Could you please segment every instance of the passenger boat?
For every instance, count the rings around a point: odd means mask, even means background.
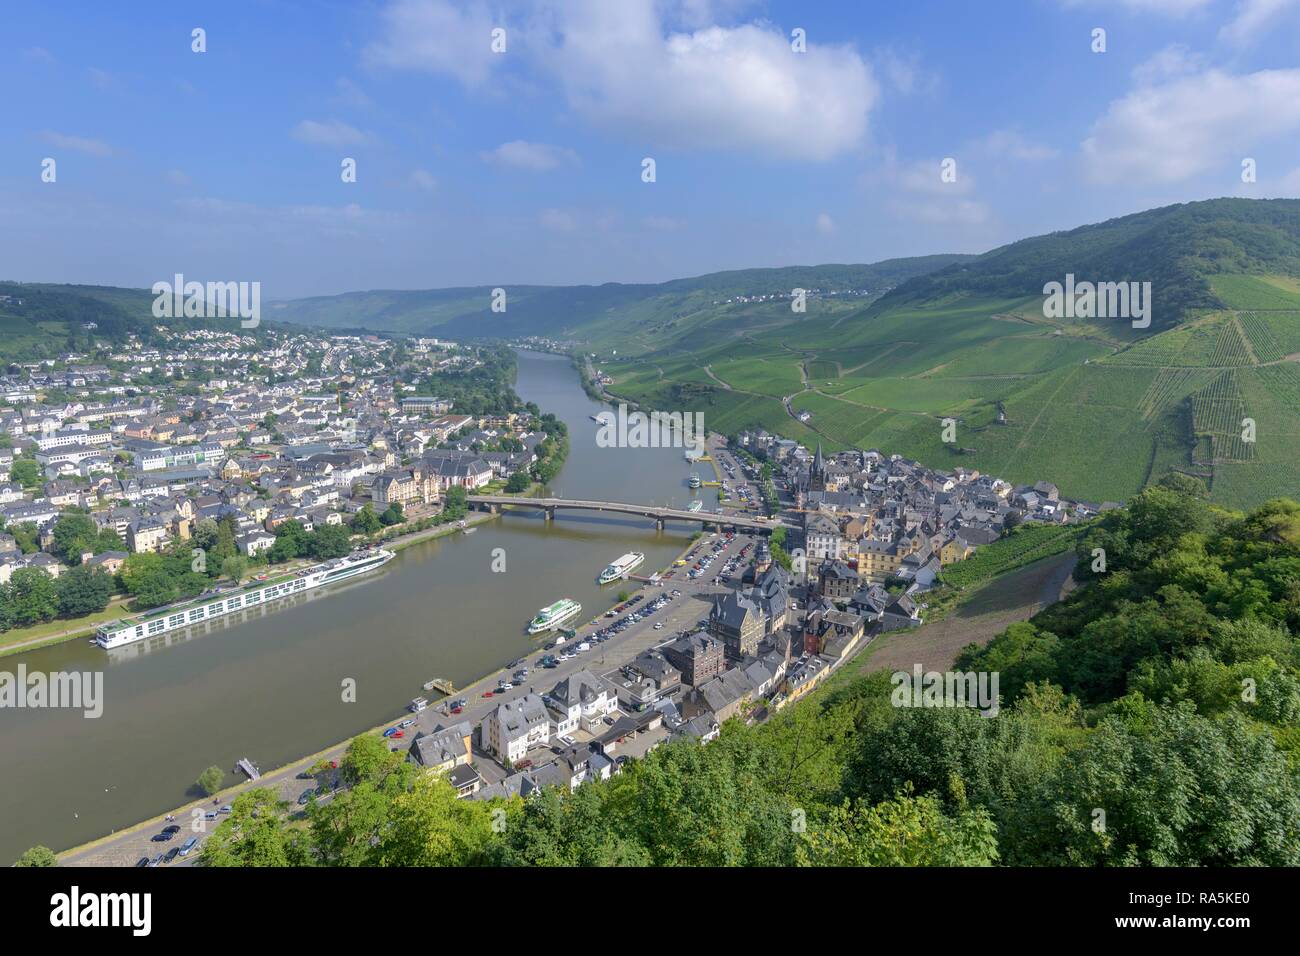
[[[605,568],[596,579],[599,584],[605,584],[618,579],[637,567],[645,560],[645,554],[638,552],[630,552],[621,556]]]
[[[527,629],[529,634],[535,634],[555,629],[564,622],[579,614],[582,606],[577,602],[568,598],[563,598],[550,605],[539,610],[538,614],[530,621]]]
[[[104,623],[97,628],[95,642],[105,650],[115,648],[239,610],[266,604],[283,597],[355,577],[375,570],[395,557],[395,553],[382,549],[356,551],[345,557],[252,583],[239,589],[193,599],[143,613],[134,617]]]

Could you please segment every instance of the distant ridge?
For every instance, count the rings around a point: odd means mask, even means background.
[[[1162,207],[1061,232],[1021,240],[902,284],[878,300],[873,311],[883,311],[907,302],[934,300],[956,294],[998,296],[1041,295],[1044,284],[1072,273],[1081,281],[1152,281],[1154,295],[1153,324],[1164,328],[1182,321],[1191,310],[1225,307],[1212,289],[1208,276],[1229,273],[1300,275],[1300,199],[1261,200],[1224,198]]]

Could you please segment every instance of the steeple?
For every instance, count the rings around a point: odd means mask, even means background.
[[[819,474],[824,471],[824,460],[821,443],[819,440],[812,467],[813,471]]]

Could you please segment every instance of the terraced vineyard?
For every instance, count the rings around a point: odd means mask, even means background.
[[[1254,442],[1248,442],[1243,439],[1244,420],[1247,416],[1236,370],[1227,370],[1193,395],[1193,427],[1197,434],[1209,435],[1212,443],[1212,460],[1216,462],[1247,461],[1255,456]]]
[[[1050,479],[1068,496],[1094,501],[1121,501],[1171,470],[1198,475],[1210,484],[1214,500],[1238,508],[1260,503],[1261,493],[1300,495],[1300,427],[1300,365],[1289,357],[1300,357],[1300,308],[1277,308],[1300,300],[1300,292],[1257,276],[1217,277],[1215,286],[1228,308],[1202,308],[1184,323],[1162,331],[1134,332],[1125,323],[1054,325],[1043,320],[1040,300],[961,297],[844,313],[813,314],[782,326],[765,326],[614,364],[617,392],[680,410],[702,401],[709,426],[725,433],[752,426],[829,448],[856,447],[898,453],[938,468],[970,467],[1023,483]],[[956,419],[956,442],[942,441],[942,421]],[[1243,440],[1243,418],[1255,420],[1258,442]]]
[[[1208,382],[1213,377],[1213,373],[1207,369],[1184,368],[1161,368],[1152,380],[1139,405],[1143,420],[1152,421]]]
[[[1285,354],[1268,321],[1257,312],[1244,312],[1238,314],[1238,319],[1249,341],[1256,358],[1260,363],[1275,362],[1284,358]]]
[[[1211,367],[1236,366],[1253,364],[1250,350],[1235,319],[1231,319],[1221,323],[1219,335],[1208,363]]]

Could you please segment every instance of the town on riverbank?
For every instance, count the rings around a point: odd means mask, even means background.
[[[287,571],[342,557],[359,545],[404,545],[458,529],[469,519],[465,496],[476,491],[522,494],[555,477],[567,451],[566,426],[513,393],[514,353],[506,348],[466,347],[435,339],[392,341],[375,336],[317,336],[268,330],[249,333],[161,330],[153,342],[128,341],[125,348],[66,353],[55,359],[15,364],[0,379],[0,655],[84,636],[130,614],[162,610],[263,576],[271,568]]]
[[[847,455],[831,459],[795,445],[784,453],[759,433],[727,440],[715,435],[694,468],[711,470],[727,515],[742,516],[772,508],[779,519],[772,539],[726,531],[698,537],[673,565],[626,580],[644,591],[626,588],[611,616],[558,632],[536,653],[507,663],[500,671],[400,717],[371,730],[421,768],[447,777],[465,799],[530,794],[554,783],[573,788],[588,780],[606,778],[663,742],[682,736],[712,741],[726,720],[761,721],[818,687],[887,631],[919,626],[934,577],[908,573],[936,561],[951,566],[976,550],[930,546],[930,558],[893,566],[861,544],[872,535],[825,540],[827,516],[870,522],[882,538],[891,526],[875,515],[897,510],[893,499],[870,500],[872,485],[898,490],[902,466],[867,452],[852,470]],[[256,786],[272,786],[293,806],[334,795],[343,743],[261,777]],[[158,861],[148,824],[69,853],[67,862],[127,864]],[[911,465],[910,503],[917,506],[923,487],[945,494],[980,477],[964,476],[957,483]],[[962,517],[949,513],[943,527],[950,535],[994,518],[966,508]],[[989,492],[1001,500],[1002,523],[1026,501],[1002,482]],[[1049,501],[1030,520],[1040,525],[1057,510]],[[854,572],[861,572],[857,587],[847,588]],[[970,487],[949,499],[964,501]]]

